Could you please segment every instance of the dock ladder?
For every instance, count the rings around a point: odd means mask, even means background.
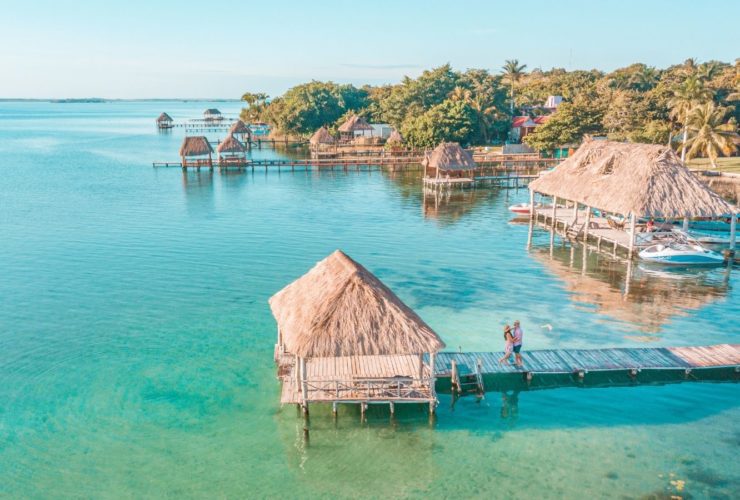
[[[485,391],[482,373],[482,360],[479,358],[476,363],[475,371],[471,371],[468,366],[463,364],[459,365],[456,360],[452,360],[451,365],[451,380],[454,393],[458,396],[469,394],[474,394],[480,399],[484,398]]]

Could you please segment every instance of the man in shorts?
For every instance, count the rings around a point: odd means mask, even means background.
[[[516,366],[521,367],[523,366],[522,358],[520,352],[522,347],[523,337],[523,331],[520,325],[519,319],[514,322],[513,337],[514,337],[513,350],[515,356],[515,362]]]

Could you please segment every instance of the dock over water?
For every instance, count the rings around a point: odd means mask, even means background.
[[[687,379],[694,371],[728,369],[736,376],[740,373],[740,344],[721,344],[704,346],[637,348],[571,349],[523,350],[523,367],[517,367],[512,363],[498,363],[504,352],[439,352],[432,356],[397,355],[375,356],[352,356],[311,359],[301,368],[293,362],[292,355],[278,359],[279,377],[282,381],[281,404],[331,403],[335,406],[340,403],[360,404],[365,408],[370,404],[387,404],[391,406],[400,403],[428,403],[443,388],[449,388],[456,395],[474,393],[481,396],[486,392],[485,382],[493,377],[520,374],[527,383],[534,378],[559,375],[571,375],[577,380],[587,379],[589,373],[624,373],[635,381],[641,372],[657,371],[667,373],[685,374]],[[303,388],[299,381],[298,370],[305,374]],[[431,378],[429,370],[431,364],[434,370]]]
[[[533,374],[587,374],[588,372],[660,370],[689,371],[696,369],[727,368],[740,368],[740,344],[719,344],[721,345],[681,347],[649,348],[572,349],[566,350],[542,350],[522,351],[523,367],[517,367],[513,364],[499,363],[499,359],[503,356],[503,352],[471,352],[465,353],[443,352],[438,353],[435,362],[435,372],[437,379],[451,376],[453,363],[475,370],[480,359],[482,375],[488,375],[512,373]]]

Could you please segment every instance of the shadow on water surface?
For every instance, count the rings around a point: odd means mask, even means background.
[[[565,241],[559,238],[550,238],[551,245],[547,246],[537,244],[530,249],[529,255],[549,273],[560,280],[576,305],[588,311],[620,321],[638,330],[640,334],[632,339],[646,342],[658,340],[660,329],[674,317],[684,316],[726,296],[728,292],[731,268],[669,268],[615,258],[605,253],[600,253],[577,242]]]

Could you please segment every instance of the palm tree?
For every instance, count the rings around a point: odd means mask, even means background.
[[[516,58],[511,60],[506,60],[504,66],[502,67],[505,79],[510,83],[511,89],[511,115],[514,116],[514,86],[521,78],[524,73],[524,69],[526,68],[526,64],[520,64]]]
[[[713,168],[717,169],[716,157],[723,154],[730,154],[735,151],[734,139],[738,137],[734,124],[725,121],[730,109],[718,107],[711,101],[695,107],[689,114],[687,124],[692,133],[692,137],[688,140],[687,145],[689,146],[688,157],[692,158],[702,153],[708,157]]]
[[[482,135],[483,143],[488,144],[490,137],[490,130],[492,123],[492,119],[496,114],[497,110],[493,103],[488,102],[481,91],[475,92],[457,85],[449,95],[450,100],[463,102],[469,106],[475,113],[480,127],[480,131]]]
[[[689,76],[673,91],[673,95],[667,103],[670,109],[669,116],[673,119],[682,124],[682,143],[681,160],[685,162],[688,134],[688,118],[691,110],[700,104],[712,98],[712,94],[711,90],[705,88],[702,80],[694,76]]]
[[[630,78],[629,84],[633,89],[641,91],[646,91],[652,89],[658,82],[660,74],[654,67],[648,66],[643,66],[640,70],[634,73]]]
[[[685,76],[691,76],[695,74],[697,70],[697,60],[694,58],[687,58],[682,65],[681,71]]]
[[[706,81],[706,80],[710,80],[716,76],[720,72],[721,68],[719,63],[715,61],[710,61],[702,64],[698,67],[698,77]]]

